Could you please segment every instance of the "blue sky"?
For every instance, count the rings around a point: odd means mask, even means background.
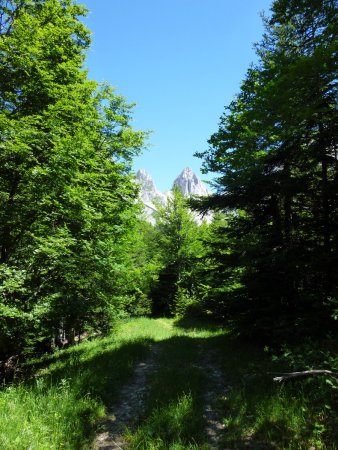
[[[87,62],[90,77],[98,81],[106,81],[113,85],[128,101],[136,103],[133,125],[136,129],[153,130],[149,141],[150,147],[134,163],[135,171],[144,167],[153,177],[156,185],[162,191],[170,189],[174,179],[188,165],[203,179],[207,180],[213,177],[200,174],[201,160],[192,156],[194,152],[208,149],[207,139],[217,130],[219,119],[224,109],[238,91],[247,69],[255,59],[253,43],[260,40],[263,30],[260,12],[269,12],[271,0],[81,0],[91,10],[85,22],[94,35]]]

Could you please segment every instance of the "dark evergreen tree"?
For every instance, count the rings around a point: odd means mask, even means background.
[[[222,118],[219,131],[210,138],[210,149],[198,156],[204,157],[204,169],[221,173],[216,181],[217,193],[201,202],[199,207],[235,211],[227,237],[232,241],[233,253],[238,255],[236,265],[243,268],[241,282],[245,287],[247,299],[245,327],[249,324],[266,334],[292,327],[296,330],[321,328],[321,319],[327,320],[332,312],[327,305],[337,294],[337,187],[337,23],[334,19],[338,11],[337,2],[329,0],[304,0],[300,2],[289,0],[277,0],[273,2],[271,18],[265,20],[266,32],[262,41],[257,47],[259,62],[249,70],[240,92]],[[226,262],[223,273],[228,271]]]

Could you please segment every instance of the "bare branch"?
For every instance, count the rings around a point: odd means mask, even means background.
[[[287,373],[278,374],[281,376],[275,377],[274,376],[273,381],[280,382],[282,382],[288,379],[296,378],[301,377],[310,376],[325,375],[333,377],[337,379],[338,379],[338,372],[334,372],[330,370],[308,370],[304,371]],[[272,374],[271,371],[270,374]]]

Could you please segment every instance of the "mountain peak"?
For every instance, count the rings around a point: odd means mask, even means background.
[[[141,168],[142,169],[139,169],[136,175],[139,176],[143,177],[144,176],[148,177],[150,176],[149,174],[145,169]]]
[[[156,211],[158,203],[166,205],[168,200],[172,195],[172,191],[163,193],[157,190],[152,178],[146,170],[140,169],[136,174],[136,181],[140,187],[140,192],[139,197],[145,207],[145,216],[148,221],[153,224],[155,223],[155,219],[153,215],[154,211]],[[173,186],[177,186],[184,196],[188,197],[192,195],[203,196],[209,195],[208,191],[205,186],[196,175],[191,168],[186,167],[174,181]],[[203,219],[198,216],[198,214],[193,214],[197,223],[200,223],[204,220],[211,221],[211,217],[206,215]]]
[[[193,176],[195,175],[193,171],[190,167],[185,167],[187,168],[184,168],[180,175],[183,176],[181,175],[189,176]]]
[[[152,178],[148,172],[144,169],[142,168],[138,170],[136,174],[136,179],[139,180],[147,180],[152,179]]]
[[[151,212],[157,209],[154,206],[153,202],[159,202],[164,205],[167,200],[167,194],[158,191],[150,174],[144,169],[140,169],[136,174],[136,181],[140,187],[140,198],[145,205]]]
[[[205,186],[196,175],[190,167],[186,167],[176,179],[174,182],[174,186],[177,186],[185,196],[193,195],[204,196],[208,196],[208,191]]]
[[[140,169],[136,174],[136,180],[139,185],[140,185],[142,190],[151,191],[152,191],[156,192],[156,188],[152,178],[149,173],[145,170],[144,169]]]

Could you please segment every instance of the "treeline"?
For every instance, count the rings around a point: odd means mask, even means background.
[[[159,272],[151,296],[156,312],[189,315],[207,315],[231,324],[241,334],[265,340],[283,342],[308,335],[323,336],[336,331],[338,312],[338,128],[337,96],[338,2],[332,0],[274,0],[270,17],[264,18],[265,34],[256,48],[258,62],[249,68],[240,91],[221,117],[219,129],[209,140],[209,149],[196,155],[203,158],[203,171],[215,173],[217,177],[214,182],[215,194],[190,202],[191,206],[202,213],[214,211],[213,224],[200,227],[188,226],[196,240],[184,245],[170,225],[163,229],[163,217],[156,225],[164,230],[165,239],[161,246],[168,259]],[[165,217],[165,224],[172,215],[171,224],[186,223],[173,205]]]
[[[217,176],[214,185],[217,193],[194,205],[202,210],[219,210],[226,213],[225,223],[214,233],[209,252],[209,259],[215,266],[207,274],[206,284],[210,287],[206,300],[210,309],[225,318],[230,319],[245,333],[265,336],[288,337],[307,334],[324,334],[335,329],[338,309],[338,168],[337,152],[338,124],[337,118],[338,6],[337,0],[274,0],[271,9],[271,17],[264,19],[265,33],[262,40],[256,47],[258,62],[249,68],[238,95],[230,104],[221,118],[219,129],[209,140],[209,149],[200,154],[205,172],[215,172]]]
[[[239,93],[226,109],[217,132],[211,137],[209,149],[200,154],[205,172],[216,172],[215,193],[208,197],[190,202],[190,206],[202,212],[213,211],[213,223],[198,225],[180,192],[175,189],[166,206],[158,205],[155,226],[140,218],[137,187],[131,171],[132,158],[143,148],[147,133],[133,130],[130,124],[132,106],[107,85],[101,86],[89,79],[84,66],[86,52],[90,44],[89,32],[80,20],[87,10],[69,0],[6,0],[0,7],[0,361],[15,355],[47,351],[73,341],[85,331],[106,332],[115,318],[131,315],[208,315],[233,324],[242,334],[281,339],[306,333],[321,334],[334,330],[338,313],[338,172],[337,149],[337,0],[274,0],[269,18],[265,18],[265,33],[261,43],[255,45],[259,61],[249,69]]]
[[[76,335],[88,329],[104,330],[109,327],[114,311],[115,299],[125,290],[123,261],[127,250],[129,234],[137,213],[135,202],[137,190],[130,174],[132,157],[142,149],[146,134],[132,129],[130,125],[131,107],[107,85],[101,86],[90,80],[84,67],[85,54],[90,44],[90,33],[79,19],[87,12],[84,7],[77,5],[71,0],[9,0],[0,3],[0,278],[0,361],[14,354],[48,350],[65,342],[72,343]]]

